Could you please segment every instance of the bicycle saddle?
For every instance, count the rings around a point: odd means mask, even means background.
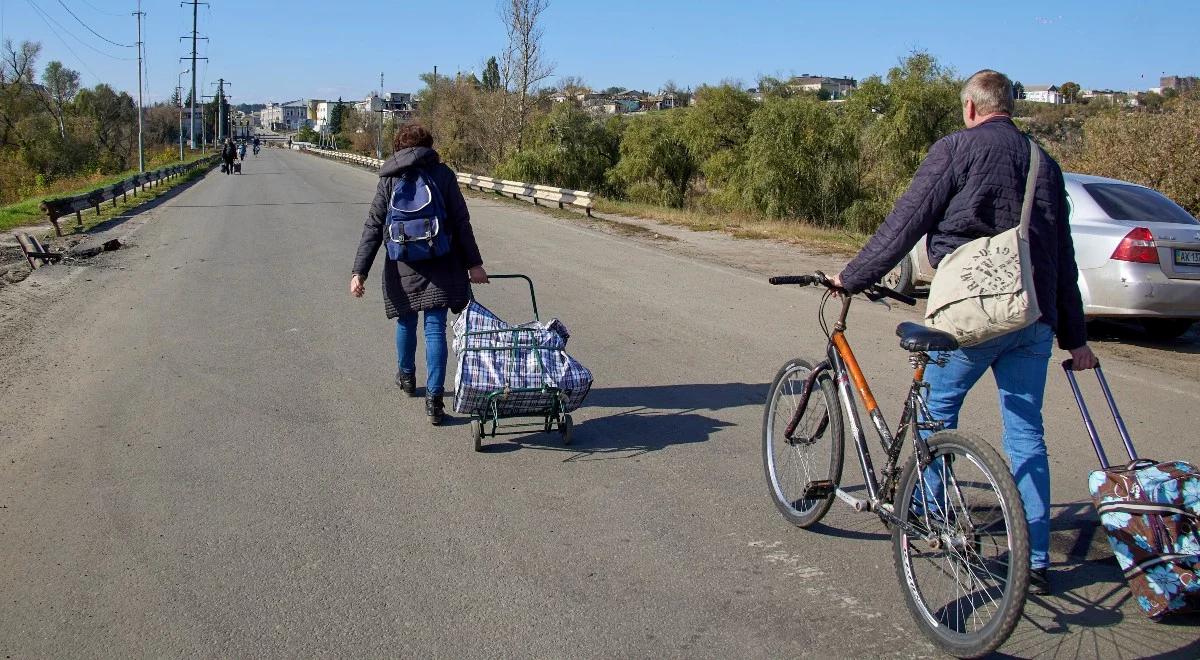
[[[909,352],[940,351],[947,351],[959,348],[958,342],[951,334],[938,330],[929,328],[920,324],[912,322],[902,322],[897,326],[896,334],[900,339],[900,346]]]

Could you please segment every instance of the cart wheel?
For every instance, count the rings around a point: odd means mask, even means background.
[[[573,431],[573,420],[570,414],[566,414],[563,418],[559,425],[559,431],[563,438],[563,445],[570,445],[572,441]]]
[[[482,451],[482,440],[484,433],[483,425],[477,418],[470,421],[470,429],[474,444],[474,450],[478,452]]]

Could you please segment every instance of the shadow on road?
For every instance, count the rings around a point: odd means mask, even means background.
[[[129,220],[148,211],[152,210],[173,199],[184,191],[192,187],[205,178],[207,174],[181,183],[160,195],[126,211],[120,215],[109,218],[89,228],[86,233],[99,233],[122,225]]]
[[[572,454],[563,461],[630,459],[674,445],[699,443],[707,441],[712,433],[735,424],[691,412],[662,413],[643,407],[576,424],[572,445],[564,446],[558,433],[534,433],[527,436],[509,436],[509,443],[525,448],[567,452]],[[497,446],[486,451],[513,451]]]
[[[1176,339],[1155,339],[1149,336],[1138,323],[1104,319],[1091,321],[1086,325],[1089,339],[1097,341],[1114,341],[1124,344],[1184,354],[1200,354],[1200,323],[1194,324],[1190,330]]]
[[[722,384],[691,384],[635,387],[612,387],[593,390],[586,401],[587,406],[609,408],[640,407],[657,410],[705,410],[714,411],[750,405],[760,406],[765,402],[769,384],[726,383]]]

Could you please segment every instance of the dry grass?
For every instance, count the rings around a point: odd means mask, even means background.
[[[801,245],[841,254],[855,254],[869,237],[841,230],[818,227],[797,221],[774,220],[737,214],[708,212],[691,209],[675,209],[645,204],[602,199],[597,201],[596,210],[605,213],[637,217],[698,231],[721,231],[740,239],[775,240]]]
[[[652,229],[635,224],[604,218],[586,216],[582,212],[558,208],[547,204],[534,205],[529,202],[494,193],[464,188],[464,194],[470,197],[495,201],[528,209],[534,209],[551,216],[578,222],[582,221],[620,235],[665,241],[677,241],[674,237],[656,232]]]

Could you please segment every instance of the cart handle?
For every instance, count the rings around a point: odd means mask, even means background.
[[[501,279],[524,279],[528,284],[530,292],[534,317],[534,321],[540,322],[533,282],[528,276],[521,274],[488,274],[488,280]],[[470,291],[470,300],[475,301],[473,286]]]

